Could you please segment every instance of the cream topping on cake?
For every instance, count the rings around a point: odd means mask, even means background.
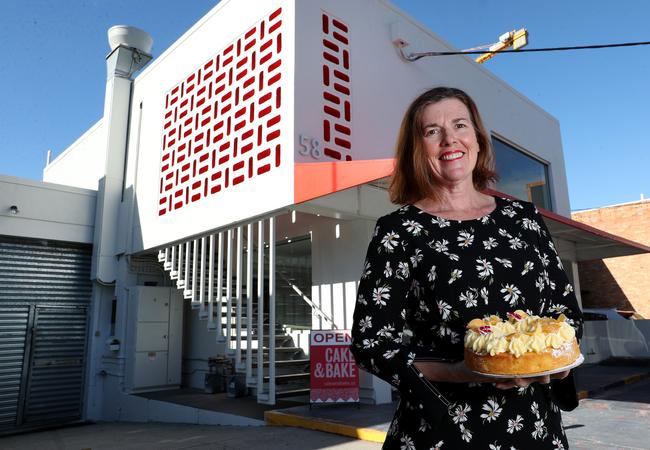
[[[517,357],[529,352],[543,353],[547,348],[559,349],[566,344],[572,342],[575,338],[575,330],[566,321],[566,317],[562,314],[556,319],[547,317],[531,316],[519,310],[508,314],[508,320],[504,321],[497,316],[492,316],[482,319],[474,319],[468,324],[468,328],[464,341],[465,347],[478,354],[489,354],[493,356],[507,351]]]

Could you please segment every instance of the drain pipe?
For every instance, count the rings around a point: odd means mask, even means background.
[[[104,178],[100,180],[98,188],[91,277],[101,284],[114,284],[117,273],[117,239],[118,219],[125,173],[125,161],[129,127],[133,75],[151,60],[151,51],[153,40],[149,34],[137,28],[124,25],[117,25],[108,29],[108,39],[111,50],[107,57],[107,75],[103,121],[106,133],[106,153]]]

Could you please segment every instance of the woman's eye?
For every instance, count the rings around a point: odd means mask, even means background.
[[[425,136],[432,136],[438,133],[438,130],[434,128],[431,128],[425,131]]]
[[[464,123],[457,123],[456,126],[458,128],[465,128],[468,126]]]

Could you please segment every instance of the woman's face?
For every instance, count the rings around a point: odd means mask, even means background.
[[[429,158],[430,166],[436,181],[442,185],[451,186],[456,186],[467,182],[472,183],[472,173],[477,161],[479,146],[468,108],[460,100],[453,98],[448,98],[426,106],[423,112],[421,125],[423,144]]]

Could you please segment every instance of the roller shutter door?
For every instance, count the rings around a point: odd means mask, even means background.
[[[87,333],[87,313],[92,291],[90,275],[91,246],[0,237],[0,434],[17,430],[68,423],[79,420],[82,416]]]

